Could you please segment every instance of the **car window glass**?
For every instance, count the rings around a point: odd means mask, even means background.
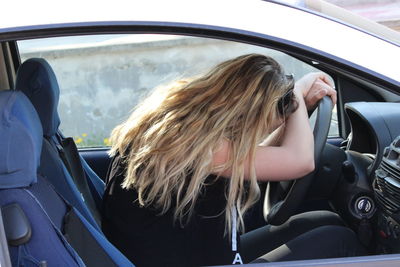
[[[61,120],[60,130],[67,136],[72,136],[79,147],[101,147],[109,145],[109,137],[112,129],[126,118],[132,109],[155,87],[178,79],[200,74],[222,61],[247,53],[259,53],[271,56],[281,63],[287,73],[293,74],[295,78],[301,77],[305,74],[317,70],[313,67],[283,53],[274,50],[252,45],[230,41],[207,38],[167,35],[133,34],[124,35],[104,35],[60,37],[18,41],[21,61],[34,57],[45,58],[54,69],[60,86],[60,101],[58,110]],[[335,108],[329,136],[338,136],[337,117]]]

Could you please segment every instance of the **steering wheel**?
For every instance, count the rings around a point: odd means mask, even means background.
[[[264,209],[263,207],[264,218],[268,224],[275,225],[280,225],[287,221],[294,213],[304,198],[311,183],[315,175],[316,171],[314,171],[301,178],[292,181],[272,182],[268,183],[264,200]],[[317,168],[321,156],[326,143],[330,124],[332,109],[332,102],[330,97],[326,96],[319,101],[315,125],[313,130],[314,140],[314,153],[315,167]]]

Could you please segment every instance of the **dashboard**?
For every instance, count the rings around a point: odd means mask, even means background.
[[[350,134],[346,150],[349,151],[355,151],[366,154],[374,155],[374,160],[369,169],[371,173],[375,170],[381,161],[384,149],[400,134],[400,103],[374,102],[354,102],[345,104],[345,111],[350,121],[351,127],[351,134]]]
[[[341,164],[340,175],[340,180],[333,196],[332,205],[335,209],[358,234],[361,242],[375,253],[400,253],[400,103],[374,102],[353,102],[346,104],[344,110],[350,121],[351,130],[346,147],[344,148],[345,158]]]

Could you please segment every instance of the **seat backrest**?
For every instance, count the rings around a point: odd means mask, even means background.
[[[24,62],[18,69],[16,81],[16,90],[20,90],[26,94],[37,111],[43,127],[43,149],[39,171],[54,185],[55,189],[89,221],[95,228],[99,229],[100,222],[99,209],[101,205],[104,183],[90,168],[79,154],[74,143],[72,138],[64,138],[59,130],[60,120],[57,109],[60,93],[58,83],[54,72],[46,60],[39,58],[33,58]]]
[[[6,233],[8,241],[11,260],[13,266],[33,266],[45,263],[50,266],[62,264],[68,266],[83,266],[83,262],[65,240],[59,230],[51,220],[39,201],[29,189],[34,185],[38,186],[39,178],[37,174],[37,169],[39,165],[42,145],[42,130],[38,116],[26,96],[20,92],[6,91],[0,91],[0,201]],[[61,213],[66,211],[65,205],[58,199],[52,199],[51,205]]]
[[[104,235],[91,224],[86,219],[76,208],[72,206],[57,193],[47,179],[53,177],[42,177],[38,171],[38,167],[41,161],[43,134],[38,116],[33,106],[24,94],[18,91],[2,91],[0,95],[0,203],[13,266],[85,266],[134,266],[104,236]]]

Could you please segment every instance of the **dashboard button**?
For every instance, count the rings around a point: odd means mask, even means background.
[[[387,238],[387,234],[382,230],[380,230],[379,233],[380,236],[385,239]]]

